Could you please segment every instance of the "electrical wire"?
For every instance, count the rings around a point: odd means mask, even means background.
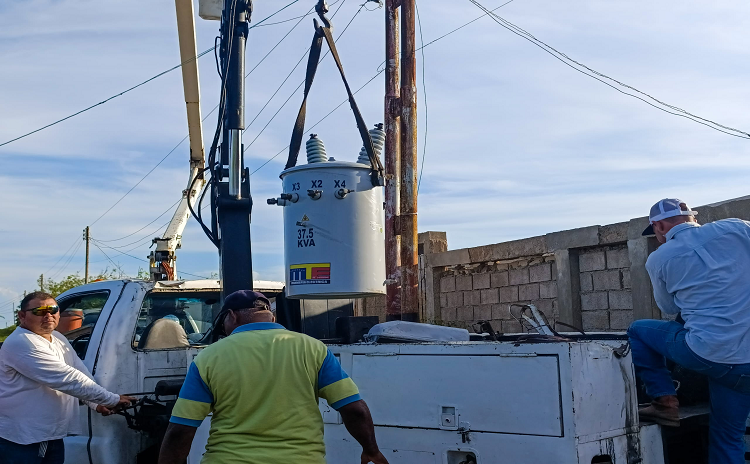
[[[263,27],[277,25],[285,23],[290,22],[296,19],[304,18],[310,15],[315,13],[308,12],[307,14],[290,18],[288,19],[272,23],[268,23],[260,25],[257,26],[259,27]],[[328,6],[333,6],[342,1],[343,0],[338,0],[332,3]]]
[[[66,251],[58,259],[51,267],[44,272],[45,274],[48,273],[54,269],[57,265],[59,263],[65,258],[68,256],[68,252],[70,252],[77,243],[81,240],[79,236],[76,239]]]
[[[163,216],[168,213],[172,211],[174,207],[178,205],[182,201],[182,197],[173,204],[166,210],[149,223],[137,230],[129,234],[119,238],[106,240],[97,240],[101,242],[109,243],[122,240],[130,237],[138,233],[155,222]]]
[[[108,102],[142,86],[181,67],[202,57],[215,49],[216,45],[215,46],[201,52],[194,57],[184,61],[179,64],[157,74],[140,83],[97,103],[51,123],[0,144],[1,147],[63,122]],[[264,22],[300,0],[295,0],[278,10],[250,28],[258,27]]]
[[[428,130],[428,106],[425,77],[425,64],[424,43],[421,20],[417,3],[415,0],[415,8],[420,38],[420,48],[422,60],[421,59],[422,77],[422,92],[424,104],[424,133],[423,150],[421,163],[416,193],[418,194],[423,174],[426,155]]]
[[[308,128],[305,128],[305,132],[313,129],[321,123],[337,110],[349,101],[346,99],[343,101],[314,124]],[[276,158],[283,153],[290,147],[288,145],[280,151],[275,155],[266,161],[252,172],[251,175],[257,172]],[[376,79],[379,76],[385,71],[381,70],[371,78],[364,84],[360,88],[353,92],[355,95]]]
[[[70,255],[61,268],[57,271],[53,273],[48,277],[53,279],[62,273],[68,266],[77,253],[80,249],[83,244],[83,240],[80,240],[74,250]]]
[[[283,103],[266,124],[249,144],[244,147],[243,154],[252,146],[278,115],[286,105],[296,94],[299,89],[305,84],[305,80],[303,80]],[[352,23],[362,10],[366,3],[363,3],[355,13],[334,42],[337,43],[341,38]],[[305,54],[298,62],[279,87],[276,92],[272,95],[271,99],[275,96],[284,84],[306,56],[309,49],[309,47]],[[318,63],[321,63],[330,53],[329,49],[320,59]],[[344,0],[341,5],[332,16],[332,20],[346,1]],[[259,112],[250,124],[245,129],[246,131],[261,113]],[[270,103],[270,99],[264,106],[261,111]]]
[[[143,259],[115,249],[106,245],[99,243],[99,245],[112,250],[120,254],[145,263],[149,263],[149,261]],[[210,277],[203,276],[182,271],[178,271],[178,273],[188,275],[195,277],[198,277],[202,279],[210,279]]]
[[[124,276],[126,275],[120,266],[111,259],[102,249],[96,242],[97,241],[93,241],[94,247],[95,245],[113,265],[120,273],[120,277]]]
[[[738,138],[750,139],[750,133],[745,132],[696,115],[676,106],[666,103],[636,88],[595,70],[573,59],[519,27],[487,9],[476,0],[468,0],[473,4],[490,16],[500,26],[525,39],[571,68],[608,86],[619,92],[637,99],[661,111],[691,120],[715,130]],[[640,95],[637,95],[623,90],[619,87],[631,90]]]

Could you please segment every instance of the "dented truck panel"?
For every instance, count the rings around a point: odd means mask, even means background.
[[[358,386],[372,413],[380,448],[392,464],[420,463],[441,464],[514,462],[519,463],[551,462],[588,464],[608,458],[614,463],[664,464],[659,428],[642,429],[638,425],[632,361],[623,340],[544,343],[484,342],[336,345],[331,348]],[[321,409],[324,419],[328,464],[342,464],[355,461],[361,449],[347,433],[338,414],[321,400]]]

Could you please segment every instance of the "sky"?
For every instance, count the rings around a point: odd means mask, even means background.
[[[419,231],[447,231],[450,249],[489,244],[594,224],[609,224],[644,215],[655,201],[670,195],[697,206],[749,194],[745,182],[750,174],[750,142],[665,113],[579,73],[485,17],[418,52],[418,119],[421,183],[419,193]],[[10,317],[11,304],[43,274],[56,279],[84,270],[82,231],[89,224],[92,237],[115,249],[91,247],[91,273],[116,267],[131,276],[147,266],[150,238],[161,235],[188,177],[188,143],[183,141],[160,165],[108,213],[100,217],[188,134],[180,73],[178,69],[94,109],[31,136],[0,147],[0,317],[0,328]],[[750,4],[737,0],[658,2],[643,0],[578,1],[514,0],[496,13],[585,65],[695,114],[750,132],[750,86]],[[108,98],[179,63],[174,3],[139,0],[4,0],[0,8],[0,144]],[[296,87],[304,80],[304,64],[292,69],[308,48],[313,31],[311,15],[297,24],[296,20],[251,29],[246,56],[249,71],[288,33],[247,79],[246,124],[258,116],[245,133],[246,164],[252,172],[287,146],[302,94]],[[384,11],[373,1],[341,0],[331,6],[336,37],[350,24],[337,43],[349,82],[355,90],[376,76],[384,59]],[[283,280],[281,209],[264,202],[280,193],[279,174],[287,157],[285,151],[253,174],[252,242],[254,273],[261,280]],[[484,13],[468,0],[433,0],[418,2],[422,29],[416,43],[429,42]],[[331,157],[355,160],[361,145],[351,112],[345,104],[315,128]],[[178,258],[179,271],[207,277],[218,272],[218,254],[193,219],[185,230]],[[331,57],[322,62],[308,102],[308,127],[347,98]],[[384,82],[382,73],[356,95],[367,124],[382,122]],[[212,52],[199,60],[203,116],[218,103],[219,81]],[[198,51],[212,48],[219,22],[196,19]],[[316,1],[300,0],[266,22],[273,23],[304,15]],[[277,11],[289,1],[256,0],[253,23]],[[217,122],[213,113],[202,126],[208,144]],[[480,0],[489,9],[508,0]]]

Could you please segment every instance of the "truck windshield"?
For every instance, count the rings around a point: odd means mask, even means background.
[[[140,350],[153,350],[183,348],[198,344],[203,344],[202,340],[212,326],[214,310],[219,308],[219,292],[181,292],[177,293],[161,292],[151,292],[144,300],[139,315],[133,341],[133,348]]]

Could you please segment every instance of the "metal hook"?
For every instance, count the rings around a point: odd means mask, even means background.
[[[316,12],[320,18],[323,24],[323,27],[333,30],[333,25],[330,19],[325,16],[329,11],[328,5],[326,0],[319,0],[315,7]],[[316,31],[319,26],[316,19],[314,22]]]

